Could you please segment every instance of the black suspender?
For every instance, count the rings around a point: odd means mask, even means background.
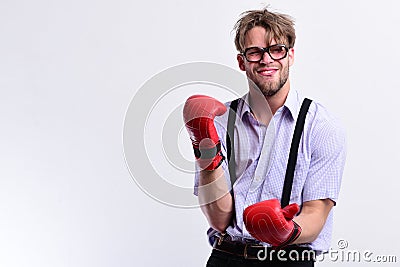
[[[284,185],[281,200],[281,207],[283,208],[289,204],[293,181],[295,168],[297,160],[298,153],[298,149],[301,137],[304,127],[305,119],[310,105],[312,101],[306,97],[302,103],[298,117],[296,123],[291,145],[287,166],[285,177]]]
[[[289,204],[293,181],[294,174],[297,158],[299,145],[304,126],[306,115],[312,100],[305,98],[301,106],[299,114],[296,123],[291,145],[286,171],[284,184],[281,201],[281,207],[283,208]],[[227,131],[226,140],[227,151],[228,167],[230,175],[231,185],[232,186],[231,193],[233,197],[233,186],[236,179],[235,164],[234,141],[234,127],[236,118],[236,114],[239,98],[231,102],[228,119]]]
[[[236,180],[235,160],[234,145],[234,128],[236,117],[236,113],[238,105],[239,99],[235,99],[235,100],[231,102],[229,111],[228,120],[226,139],[227,153],[228,167],[230,176],[231,186],[231,191],[230,191],[233,198],[233,187],[234,183]],[[230,152],[233,151],[233,153]]]

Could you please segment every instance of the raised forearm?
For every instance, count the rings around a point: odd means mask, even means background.
[[[221,151],[221,144],[214,122],[214,117],[223,115],[227,110],[225,105],[217,100],[211,97],[203,95],[195,95],[188,98],[184,105],[183,114],[185,125],[191,139],[197,164],[200,170],[198,193],[199,201],[202,210],[213,228],[219,231],[224,231],[229,224],[231,219],[233,207],[232,200],[221,164],[223,164],[224,157]]]
[[[201,208],[207,219],[211,227],[221,232],[225,231],[231,220],[233,212],[233,200],[228,187],[224,173],[221,166],[216,169],[211,171],[205,170],[201,171],[200,174],[198,193],[199,201]]]

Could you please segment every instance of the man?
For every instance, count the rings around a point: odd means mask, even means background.
[[[232,151],[228,151],[230,145],[225,140],[230,102],[225,105],[217,100],[207,96],[196,95],[189,98],[185,105],[183,113],[186,126],[191,138],[197,162],[198,171],[195,180],[195,193],[199,198],[201,208],[211,227],[208,233],[214,248],[206,266],[314,266],[313,255],[327,251],[330,245],[332,230],[332,209],[337,200],[345,161],[345,143],[344,132],[339,123],[318,103],[312,101],[307,112],[299,146],[290,198],[290,205],[284,207],[280,204],[293,133],[303,100],[295,90],[290,88],[289,69],[294,61],[295,30],[293,20],[288,16],[263,9],[245,12],[235,26],[236,33],[235,44],[238,51],[237,59],[240,70],[245,72],[249,81],[249,92],[238,101],[233,140],[235,145]],[[230,152],[233,156],[236,182],[231,185],[227,156]]]

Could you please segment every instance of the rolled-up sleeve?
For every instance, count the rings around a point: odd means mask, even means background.
[[[346,153],[346,136],[344,128],[338,119],[326,116],[322,111],[322,115],[318,117],[313,129],[311,138],[312,142],[311,160],[307,176],[303,190],[303,202],[321,199],[331,199],[336,203],[338,199],[345,163]]]

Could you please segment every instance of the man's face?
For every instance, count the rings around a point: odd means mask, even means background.
[[[275,60],[270,57],[268,53],[264,53],[262,59],[258,62],[250,62],[245,59],[243,55],[239,54],[237,58],[241,71],[246,71],[248,78],[252,80],[266,97],[270,97],[276,94],[281,88],[289,86],[288,76],[289,78],[289,68],[293,63],[294,49],[290,48],[286,57],[279,60]],[[254,47],[267,47],[276,44],[275,40],[267,44],[266,31],[263,27],[257,26],[247,32],[245,39],[245,48]]]

